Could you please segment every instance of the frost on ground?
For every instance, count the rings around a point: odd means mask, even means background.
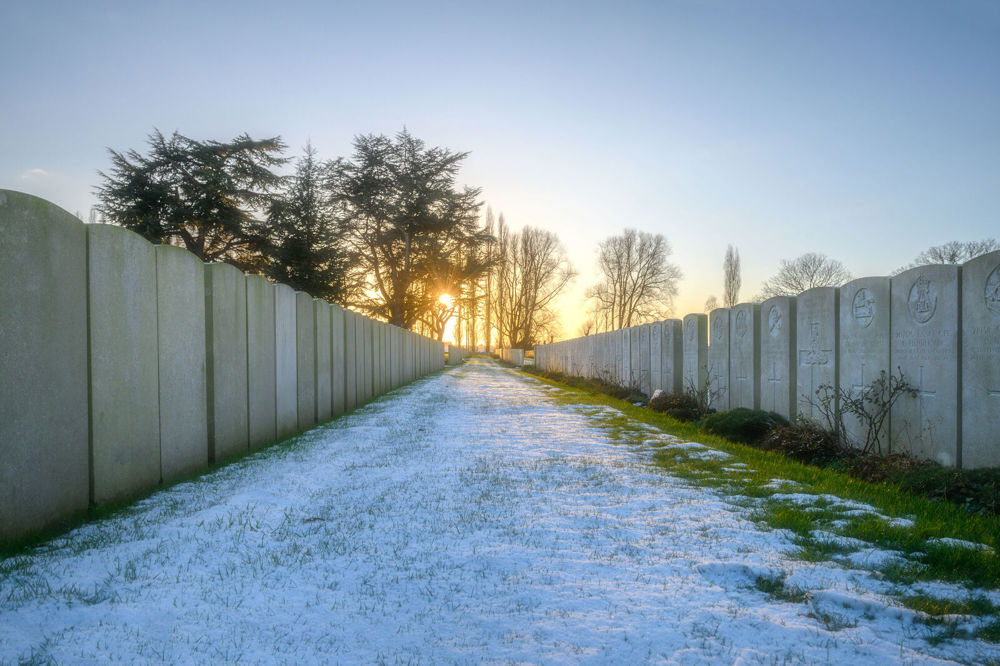
[[[788,558],[795,547],[788,533],[758,529],[722,494],[695,487],[648,464],[655,446],[686,446],[672,437],[646,433],[647,446],[624,445],[593,424],[593,407],[561,405],[540,383],[478,360],[415,383],[293,442],[258,453],[212,474],[158,493],[111,519],[82,527],[23,556],[0,562],[0,660],[48,662],[201,662],[234,661],[435,663],[524,662],[800,663],[981,662],[1000,659],[1000,647],[968,639],[931,644],[917,614],[892,602],[887,584],[866,570]],[[807,593],[782,599],[762,590],[762,580]]]

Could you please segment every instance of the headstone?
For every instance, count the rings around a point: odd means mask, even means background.
[[[316,424],[316,364],[315,315],[312,296],[303,292],[295,292],[296,306],[296,337],[297,419],[298,429],[303,430]]]
[[[678,394],[683,391],[683,345],[682,322],[676,319],[670,319],[661,322],[660,329],[661,333],[660,342],[660,368],[661,386],[657,387],[668,393]]]
[[[329,421],[332,415],[332,405],[331,320],[330,305],[321,299],[313,299],[315,353],[314,351],[316,384],[315,393],[315,411],[317,423],[323,423]]]
[[[663,322],[655,322],[650,325],[650,397],[657,390],[663,390],[662,367],[661,359],[663,351]]]
[[[298,402],[296,330],[297,311],[295,291],[286,285],[274,285],[275,309],[275,342],[276,352],[275,361],[276,383],[276,419],[277,437],[281,439],[296,432],[298,428]]]
[[[91,501],[96,504],[125,499],[158,486],[160,480],[159,394],[157,335],[156,261],[153,246],[137,234],[117,226],[87,224],[91,419]]]
[[[651,329],[649,324],[639,325],[639,385],[642,392],[647,396],[652,395],[651,380],[651,344],[650,337]]]
[[[276,415],[276,387],[275,288],[261,275],[246,275],[247,391],[249,446],[253,451],[277,440]]]
[[[707,392],[710,407],[718,411],[724,411],[730,409],[730,346],[731,311],[727,308],[719,308],[712,311],[709,316],[709,330],[710,340],[708,352],[707,383],[708,382]]]
[[[993,252],[967,262],[962,269],[962,372],[962,433],[961,464],[963,468],[1000,467],[1000,252]]]
[[[627,329],[629,337],[629,356],[630,360],[629,381],[627,385],[631,388],[639,389],[641,368],[641,340],[640,331],[638,326],[632,326]]]
[[[210,462],[217,462],[247,451],[249,446],[248,405],[248,330],[246,280],[244,274],[231,264],[205,264],[205,303],[207,392],[208,453]]]
[[[209,460],[207,420],[206,325],[204,265],[195,255],[182,248],[169,245],[157,245],[155,249],[157,280],[157,299],[161,480],[172,481],[207,467]]]
[[[683,322],[683,392],[702,397],[706,396],[708,364],[708,320],[707,315],[699,313],[685,315]]]
[[[401,329],[391,324],[389,328],[391,341],[390,348],[390,355],[391,361],[390,372],[391,384],[393,388],[397,388],[402,384],[401,375]]]
[[[331,325],[332,406],[332,414],[337,417],[346,411],[345,388],[345,335],[344,310],[338,305],[330,303]]]
[[[359,318],[362,330],[361,337],[363,345],[363,353],[361,361],[363,370],[362,374],[364,391],[363,390],[364,402],[368,402],[374,397],[373,384],[373,331],[372,320],[363,316]]]
[[[345,330],[344,334],[345,344],[344,364],[345,372],[345,411],[353,411],[360,403],[358,397],[358,356],[356,315],[352,310],[343,310]]]
[[[34,531],[40,531],[86,512],[89,497],[87,347],[87,247],[85,226],[71,214],[42,199],[9,190],[0,190],[0,490],[5,510],[0,511],[0,541],[14,541]]]
[[[867,277],[848,282],[840,288],[839,318],[838,379],[841,391],[857,396],[885,371],[887,376],[896,370],[890,363],[890,277]],[[853,446],[863,446],[867,438],[867,426],[859,418],[846,413],[843,417],[846,441]],[[886,419],[878,442],[874,444],[876,453],[888,453],[890,440],[889,423]]]
[[[901,370],[906,381],[916,389],[916,396],[902,396],[894,405],[891,416],[891,434],[894,450],[907,450],[918,456],[934,459],[945,465],[959,465],[959,349],[960,339],[959,326],[960,268],[952,265],[933,265],[910,269],[892,279],[891,366]]]
[[[795,419],[797,402],[797,381],[796,374],[797,364],[795,344],[796,338],[796,302],[794,297],[778,296],[762,302],[760,311],[761,369],[760,381],[761,393],[760,408],[766,411],[773,411],[792,421]]]
[[[760,350],[760,306],[755,303],[741,303],[731,309],[730,316],[730,408],[742,407],[749,409],[760,409],[760,379],[761,375]]]
[[[797,366],[797,417],[814,420],[824,426],[835,426],[839,405],[836,395],[839,385],[837,356],[839,335],[839,289],[835,287],[816,287],[801,293],[796,298]],[[829,414],[824,411],[823,399],[830,401],[828,405]]]

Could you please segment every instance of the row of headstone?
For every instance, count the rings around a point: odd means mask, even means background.
[[[502,360],[513,364],[519,367],[524,364],[525,354],[525,350],[517,348],[498,348],[498,354]]]
[[[205,264],[181,247],[151,244],[131,231],[109,225],[87,225],[45,200],[0,189],[0,413],[0,540],[16,539],[84,512],[89,505],[124,499],[283,438],[362,405],[378,395],[443,366],[443,346],[438,342],[363,316],[223,264]]]
[[[535,347],[537,366],[570,375],[596,377],[650,394],[657,390],[696,393],[717,410],[744,407],[776,412],[790,419],[824,420],[840,412],[839,394],[855,396],[883,374],[901,375],[914,390],[897,399],[878,445],[882,452],[902,450],[949,465],[970,468],[1000,466],[1000,251],[971,260],[963,265],[931,265],[911,269],[894,277],[864,277],[841,286],[810,289],[794,297],[784,296],[688,316]],[[867,433],[861,421],[844,416],[848,441],[864,443]]]
[[[461,365],[471,354],[470,350],[464,348],[453,344],[448,345],[446,354],[447,358],[447,365],[452,366],[457,365]]]

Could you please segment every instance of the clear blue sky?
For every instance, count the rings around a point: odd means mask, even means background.
[[[889,273],[932,244],[1000,235],[1000,1],[916,0],[577,2],[322,2],[216,3],[5,0],[0,50],[0,186],[35,193],[87,216],[99,170],[108,168],[107,149],[141,148],[152,127],[200,138],[227,139],[245,131],[256,137],[281,135],[295,153],[310,138],[323,157],[348,155],[354,134],[395,132],[404,126],[429,143],[470,152],[461,180],[483,188],[483,199],[515,226],[529,224],[554,230],[564,240],[581,275],[565,305],[578,312],[599,240],[628,226],[665,234],[685,275],[675,314],[700,310],[708,294],[721,295],[721,265],[727,242],[740,248],[747,298],[783,259],[818,250],[844,262],[857,276]]]

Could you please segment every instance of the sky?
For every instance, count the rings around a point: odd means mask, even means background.
[[[0,57],[0,187],[29,192],[87,217],[101,170],[109,169],[108,150],[142,149],[152,128],[202,139],[281,136],[294,157],[309,140],[324,159],[350,155],[352,139],[359,134],[393,134],[404,127],[426,143],[468,153],[458,181],[481,188],[483,201],[515,228],[528,225],[552,230],[564,243],[579,276],[564,300],[564,337],[574,337],[586,311],[585,290],[593,282],[598,242],[629,227],[666,236],[672,248],[671,261],[683,271],[673,315],[702,311],[709,295],[722,296],[722,262],[728,243],[740,250],[745,300],[788,259],[818,251],[844,263],[856,277],[889,274],[932,244],[1000,236],[1000,7],[994,0],[920,0],[573,2],[88,2],[4,1]]]

